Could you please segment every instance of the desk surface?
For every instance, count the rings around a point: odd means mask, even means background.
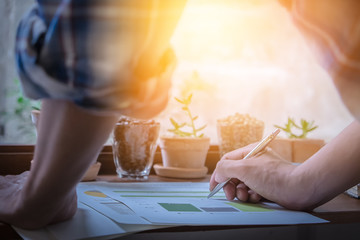
[[[260,233],[259,228],[263,232],[261,236],[269,238],[270,234],[274,239],[277,235],[284,237],[283,233],[286,232],[296,234],[291,236],[298,238],[303,236],[309,239],[322,239],[324,236],[328,239],[336,239],[339,233],[344,231],[348,234],[347,239],[352,239],[351,236],[355,237],[360,235],[359,229],[360,225],[360,200],[351,197],[345,194],[341,194],[330,201],[315,209],[310,213],[316,216],[330,221],[330,223],[322,224],[301,225],[267,226],[192,226],[174,227],[157,230],[153,230],[128,236],[120,239],[147,239],[149,234],[156,235],[156,238],[163,239],[174,237],[170,235],[176,233],[189,240],[189,236],[185,234],[191,232],[200,234],[201,231],[204,235],[206,231],[212,232],[210,237],[215,240],[216,233],[220,231],[224,234],[249,234],[253,237]],[[0,239],[20,239],[20,237],[9,225],[0,223]],[[99,175],[96,181],[123,182],[127,182],[126,180],[120,179],[116,176],[112,175]],[[148,181],[155,182],[160,182],[164,181],[171,182],[177,182],[185,180],[160,177],[155,175],[151,175]],[[206,178],[200,179],[192,179],[189,181],[209,181],[209,174]],[[203,237],[194,234],[190,236]]]

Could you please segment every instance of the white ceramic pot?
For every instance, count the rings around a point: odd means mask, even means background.
[[[210,145],[210,138],[206,137],[200,138],[189,138],[171,137],[162,136],[160,139],[160,145],[163,162],[164,167],[187,168],[195,169],[204,167],[208,150]]]

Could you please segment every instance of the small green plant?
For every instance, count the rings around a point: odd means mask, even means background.
[[[289,138],[297,138],[302,139],[306,138],[308,133],[316,129],[319,126],[314,126],[314,121],[310,122],[307,121],[303,119],[300,120],[300,125],[296,124],[294,120],[293,119],[289,117],[287,122],[284,127],[279,126],[277,125],[273,125],[276,127],[282,130],[287,134]],[[300,134],[295,134],[294,131],[299,131],[302,133]]]
[[[3,132],[3,139],[0,139],[0,141],[15,143],[19,143],[24,144],[33,143],[36,139],[35,129],[32,123],[30,115],[31,110],[40,108],[40,101],[36,100],[30,100],[24,96],[21,90],[20,81],[14,78],[13,85],[5,92],[8,104],[4,109],[0,111],[0,126],[2,125],[4,129]]]
[[[189,122],[179,123],[172,118],[170,118],[171,125],[175,128],[171,129],[168,129],[169,132],[171,132],[177,136],[182,137],[191,137],[200,138],[204,136],[204,134],[199,132],[201,132],[204,128],[205,130],[206,125],[202,126],[203,127],[197,128],[195,126],[195,122],[198,118],[198,116],[193,116],[189,108],[189,106],[191,103],[192,98],[192,94],[189,95],[189,96],[183,99],[180,99],[175,97],[175,100],[181,104],[182,104],[182,108],[181,108],[187,115],[189,119]],[[186,127],[190,128],[190,130],[188,131],[182,130]]]

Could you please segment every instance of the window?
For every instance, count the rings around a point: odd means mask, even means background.
[[[319,127],[308,137],[321,138],[327,141],[337,135],[345,126],[351,122],[352,118],[342,103],[327,73],[319,66],[304,40],[302,35],[292,23],[288,12],[276,0],[240,1],[212,1],[190,0],[173,37],[172,42],[179,60],[179,64],[173,78],[173,96],[180,96],[193,93],[192,110],[198,114],[200,121],[207,122],[206,134],[211,137],[212,143],[217,143],[216,128],[216,120],[235,113],[248,114],[265,122],[265,133],[271,133],[274,124],[283,125],[289,116],[299,120],[303,118],[309,121],[314,121]],[[168,116],[179,115],[177,102],[171,98],[167,108],[158,119],[161,121],[163,134],[170,126]]]
[[[304,118],[310,121],[314,120],[319,128],[308,136],[329,140],[340,132],[353,119],[343,105],[327,73],[319,66],[298,30],[294,27],[286,10],[275,0],[242,1],[228,0],[189,0],[185,10],[172,39],[172,43],[178,58],[178,65],[173,77],[172,96],[181,97],[193,93],[192,111],[199,116],[199,125],[206,124],[205,134],[210,137],[213,144],[217,144],[216,127],[216,120],[236,113],[247,114],[265,122],[265,133],[269,133],[275,124],[282,125],[290,117],[297,119]],[[15,75],[13,69],[13,57],[7,57],[3,62],[7,62],[5,67],[0,67],[1,75],[6,77],[6,84],[0,87],[7,88],[6,94],[1,94],[1,108],[13,108],[17,97],[9,97],[9,89],[13,89]],[[17,126],[27,123],[2,122],[2,143],[34,143],[35,135],[31,138],[19,137]],[[161,122],[163,135],[170,126],[169,116],[182,118],[178,104],[172,97],[167,107],[156,119]],[[29,1],[8,1],[10,8],[9,17],[13,13],[19,18],[28,6],[23,6],[24,2],[30,5]],[[12,40],[2,26],[0,37],[2,42],[5,39],[8,46],[0,46],[0,51],[12,49]],[[11,19],[8,32],[13,36],[17,23],[17,19]],[[27,126],[32,129],[29,115]],[[6,12],[3,18],[7,17]]]

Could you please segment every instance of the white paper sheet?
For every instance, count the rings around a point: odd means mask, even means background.
[[[135,213],[135,212],[122,203],[109,197],[108,197],[101,193],[101,187],[99,188],[95,186],[91,185],[83,185],[79,184],[77,188],[78,200],[83,203],[106,216],[110,218],[118,223],[133,224],[152,224]]]
[[[217,193],[213,199],[207,199],[208,192],[208,183],[192,183],[188,182],[170,183],[116,183],[92,182],[90,183],[80,183],[77,188],[79,203],[79,208],[74,218],[62,223],[51,225],[45,228],[34,231],[13,228],[25,239],[48,239],[52,240],[71,239],[103,239],[151,229],[162,228],[171,225],[265,225],[323,223],[328,221],[316,217],[304,212],[287,210],[274,203],[250,204],[227,201],[223,192]]]
[[[27,230],[19,228],[13,226],[13,229],[25,240],[57,240],[46,228],[35,230]]]
[[[26,230],[18,228],[13,227],[21,237],[25,239],[47,240],[50,239],[62,240],[81,239],[94,238],[104,236],[111,236],[109,235],[118,236],[127,232],[118,225],[103,215],[93,210],[87,206],[81,203],[78,204],[78,209],[75,215],[72,219],[56,224],[50,225],[42,229],[34,230]]]
[[[74,218],[64,222],[53,225],[48,226],[47,229],[58,239],[63,240],[86,238],[102,236],[113,235],[127,232],[118,225],[106,217],[92,210],[87,206],[81,203],[79,203],[77,212]]]
[[[265,203],[259,204],[253,204],[243,203],[236,201],[231,202],[226,200],[224,193],[220,192],[211,199],[207,199],[208,191],[208,183],[127,183],[107,184],[102,186],[101,191],[108,196],[125,204],[134,211],[137,215],[142,217],[154,224],[173,225],[185,224],[189,225],[265,225],[298,224],[323,223],[327,221],[304,212],[287,210],[276,204],[269,204]]]

